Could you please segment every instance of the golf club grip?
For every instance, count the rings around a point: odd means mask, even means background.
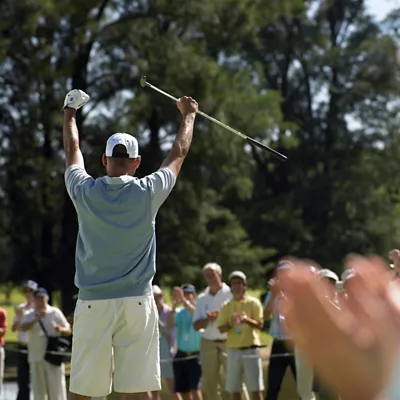
[[[287,157],[271,148],[249,137],[246,137],[246,140],[253,145],[269,152],[273,155],[278,159],[282,161],[286,161],[287,159]]]

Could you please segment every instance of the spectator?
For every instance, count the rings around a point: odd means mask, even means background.
[[[38,288],[38,284],[32,280],[28,280],[23,284],[22,288],[26,301],[18,305],[15,310],[15,314],[12,327],[12,332],[18,331],[18,374],[17,378],[18,388],[18,393],[17,400],[30,400],[30,378],[28,358],[27,350],[28,334],[20,330],[22,319],[25,313],[33,309],[33,292]]]
[[[231,400],[240,400],[243,380],[246,382],[246,387],[252,395],[252,400],[262,400],[262,392],[264,388],[262,364],[259,348],[261,346],[260,337],[260,331],[263,326],[263,308],[261,302],[256,298],[246,295],[247,283],[247,279],[245,274],[240,271],[234,271],[229,275],[228,282],[231,288],[233,298],[222,306],[217,322],[217,325],[221,333],[227,333],[227,368],[226,389],[231,395]]]
[[[159,286],[155,285],[153,287],[153,293],[159,315],[159,340],[161,365],[161,378],[165,380],[169,390],[174,399],[180,400],[181,398],[180,393],[175,393],[173,368],[172,363],[172,358],[174,357],[176,350],[176,328],[168,328],[167,324],[169,316],[173,309],[165,303],[163,293]],[[151,396],[147,395],[148,399],[157,400],[161,400],[159,392],[153,392]]]
[[[272,315],[272,320],[270,326],[270,334],[273,338],[271,353],[269,364],[267,380],[267,386],[266,400],[277,400],[279,395],[283,379],[289,366],[296,380],[296,372],[294,355],[286,355],[295,347],[291,337],[285,328],[285,321],[284,316],[280,312],[282,296],[279,280],[277,276],[269,281],[269,286],[270,290],[265,300],[264,307],[264,320],[268,321]],[[277,264],[276,272],[283,274],[290,270],[292,265],[291,261],[286,260],[282,260]]]
[[[65,367],[63,363],[59,366],[51,364],[45,360],[47,341],[46,332],[49,337],[58,336],[62,334],[68,335],[72,332],[64,314],[59,309],[48,304],[48,292],[43,288],[38,288],[34,293],[34,308],[30,310],[24,315],[20,329],[25,332],[28,332],[28,359],[30,367],[31,381],[35,400],[67,400],[65,376]]]
[[[199,360],[200,340],[200,334],[193,328],[193,315],[195,308],[195,303],[196,291],[193,285],[186,284],[173,289],[173,307],[168,319],[168,328],[177,327],[177,350],[173,364],[175,392],[181,394],[184,400],[202,400],[202,395],[200,389],[201,369]],[[184,307],[177,308],[181,303]]]
[[[207,400],[226,399],[230,396],[225,390],[226,360],[225,352],[226,342],[226,333],[221,333],[216,326],[216,322],[221,308],[223,304],[232,299],[232,294],[229,286],[222,282],[222,270],[219,264],[213,263],[208,263],[203,268],[203,272],[205,280],[208,286],[203,293],[198,296],[193,317],[195,330],[201,331],[200,360],[202,367],[202,390],[203,394]]]
[[[7,329],[7,314],[6,310],[0,307],[0,395],[2,391],[2,390],[4,375],[4,370],[5,352],[4,348],[5,342],[4,337],[6,333]]]

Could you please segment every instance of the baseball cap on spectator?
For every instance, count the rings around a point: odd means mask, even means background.
[[[25,281],[22,286],[24,289],[26,288],[30,289],[34,291],[37,290],[38,286],[38,285],[35,281],[31,280],[27,280],[29,281]]]
[[[190,284],[183,284],[181,287],[184,293],[191,293],[196,294],[196,290],[194,286]]]
[[[229,275],[228,280],[228,284],[234,278],[238,278],[242,280],[246,285],[247,283],[247,278],[245,274],[241,271],[234,271]]]
[[[116,133],[109,137],[107,141],[105,153],[106,157],[124,158],[128,158],[133,159],[137,158],[139,154],[139,148],[138,143],[136,138],[126,133]],[[117,150],[121,145],[124,150],[122,151]]]
[[[153,285],[152,287],[153,295],[161,295],[163,294],[161,288],[157,285]]]
[[[203,273],[206,270],[210,269],[216,272],[221,275],[222,275],[222,269],[220,265],[216,263],[207,263],[203,268]]]
[[[336,282],[340,281],[339,280],[337,274],[332,271],[328,269],[323,269],[319,271],[319,275],[321,278],[325,278],[330,279]]]
[[[291,261],[287,260],[284,259],[279,261],[276,267],[276,271],[277,270],[289,269],[293,267],[293,263]]]
[[[39,288],[34,292],[34,296],[41,297],[49,296],[48,295],[48,293],[46,289],[41,287]]]

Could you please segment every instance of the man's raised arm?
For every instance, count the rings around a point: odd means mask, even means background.
[[[75,164],[84,167],[84,162],[79,143],[79,134],[76,122],[76,111],[84,105],[89,100],[89,96],[83,91],[74,89],[67,94],[65,98],[64,105],[63,141],[63,143],[66,156],[66,167],[68,168],[70,165]]]
[[[196,101],[190,97],[182,97],[177,105],[182,115],[182,120],[180,129],[175,139],[171,150],[169,154],[163,162],[161,167],[167,167],[171,169],[177,177],[182,166],[184,160],[189,150],[192,141],[194,124],[198,107],[198,105]]]
[[[76,164],[84,167],[84,163],[83,156],[80,149],[79,140],[79,134],[75,118],[76,110],[71,108],[66,108],[64,111],[63,136],[63,142],[66,158],[66,165],[67,169],[71,164]]]

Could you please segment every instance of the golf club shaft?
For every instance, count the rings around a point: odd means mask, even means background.
[[[199,110],[196,113],[228,130],[234,133],[244,139],[249,143],[269,152],[279,159],[285,161],[287,157],[271,148],[261,143],[256,140],[251,138],[231,127],[214,118]],[[176,102],[181,100],[169,94],[146,81],[146,77],[142,77],[141,82],[142,87],[147,86],[156,91]]]
[[[242,137],[244,139],[246,139],[246,135],[245,135],[238,131],[225,124],[214,118],[199,110],[196,113],[223,127]],[[145,85],[156,91],[173,100],[178,103],[180,100],[158,88],[147,82],[146,81]]]

